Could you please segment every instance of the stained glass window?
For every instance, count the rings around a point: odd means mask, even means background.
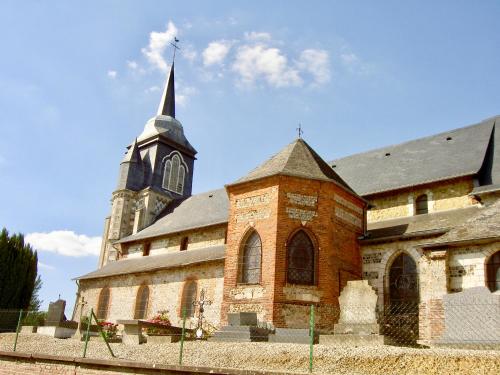
[[[260,237],[256,231],[253,231],[247,238],[244,245],[241,260],[240,282],[248,284],[256,284],[260,282],[261,270],[261,241]]]
[[[288,247],[288,267],[287,278],[288,282],[294,284],[313,285],[315,281],[314,277],[315,263],[315,252],[313,244],[310,238],[305,232],[301,230],[294,235],[290,241]]]
[[[149,287],[145,285],[142,285],[139,289],[137,294],[135,308],[134,319],[145,319],[147,314],[147,309],[149,301]]]

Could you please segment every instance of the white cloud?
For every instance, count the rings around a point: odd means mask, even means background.
[[[191,62],[193,62],[196,58],[198,54],[197,53],[197,52],[192,45],[186,45],[181,49],[181,53],[184,58]]]
[[[107,76],[112,79],[115,79],[117,76],[117,72],[113,70],[109,70],[107,73]]]
[[[196,88],[191,86],[181,86],[177,89],[176,96],[176,103],[184,107],[187,103],[190,98],[198,92]]]
[[[244,37],[246,40],[255,41],[260,41],[264,42],[272,40],[271,39],[271,34],[266,32],[257,32],[254,31],[250,32],[245,32]]]
[[[152,93],[160,91],[160,87],[156,86],[152,86],[146,89],[145,90],[146,93]]]
[[[168,44],[174,40],[178,33],[178,29],[173,22],[169,21],[166,28],[165,32],[158,32],[154,31],[150,33],[150,37],[148,47],[144,48],[141,50],[148,60],[152,66],[162,71],[167,72],[168,66],[163,56],[164,51]]]
[[[138,68],[138,63],[135,61],[127,61],[127,65],[130,69],[135,70]]]
[[[79,235],[72,231],[66,230],[59,230],[46,233],[35,232],[26,235],[25,240],[33,246],[36,250],[56,253],[65,256],[77,257],[86,256],[98,256],[100,252],[101,242],[101,237],[91,237],[84,235]]]
[[[342,64],[349,72],[363,75],[372,73],[372,66],[371,66],[360,59],[355,53],[348,51],[341,53],[340,58]]]
[[[224,40],[215,41],[211,42],[203,52],[203,62],[205,66],[208,66],[216,64],[221,64],[224,60],[229,52],[232,44],[228,41]]]
[[[331,76],[330,70],[329,57],[328,52],[324,50],[312,49],[305,49],[301,54],[298,63],[299,69],[306,71],[312,75],[314,79],[314,83],[318,85],[326,83],[330,80]]]
[[[262,78],[269,84],[274,87],[297,86],[302,85],[302,80],[297,69],[293,68],[288,65],[287,59],[278,48],[274,48],[268,47],[262,44],[258,44],[253,46],[245,45],[239,47],[232,69],[239,75],[240,82],[245,85],[253,85],[257,80]]]
[[[38,268],[49,270],[55,270],[55,267],[41,262],[39,260],[38,263]]]

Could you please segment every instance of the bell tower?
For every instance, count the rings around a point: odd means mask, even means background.
[[[120,249],[112,244],[118,240],[140,231],[154,222],[166,206],[172,201],[184,199],[191,196],[195,156],[197,152],[184,135],[183,125],[175,118],[175,101],[174,62],[170,70],[156,116],[147,121],[143,131],[128,148],[127,152],[120,165],[118,183],[111,199],[111,215],[105,219],[105,224],[99,266],[100,268],[109,261],[118,260]]]

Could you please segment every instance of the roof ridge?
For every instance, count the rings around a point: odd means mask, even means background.
[[[355,153],[345,156],[331,160],[331,162],[335,162],[353,157],[372,153],[376,151],[381,151],[398,146],[403,146],[412,143],[425,140],[425,139],[438,137],[439,136],[443,136],[449,133],[469,129],[475,127],[485,126],[489,125],[493,126],[495,122],[491,123],[492,120],[500,119],[500,115],[495,115],[497,116],[490,117],[479,122],[462,127],[452,129],[438,133],[430,135],[412,139],[398,143],[394,143],[389,145],[378,147],[365,151]]]

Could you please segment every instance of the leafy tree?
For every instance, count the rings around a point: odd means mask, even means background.
[[[29,244],[25,244],[23,235],[19,234],[9,235],[8,231],[4,228],[0,233],[0,309],[26,309],[30,306],[30,302],[37,282],[37,252],[33,250]],[[38,291],[41,286],[41,279],[38,284]],[[39,303],[38,297],[36,297]]]
[[[39,293],[42,287],[43,283],[39,274],[36,278],[35,283],[29,306],[29,310],[32,311],[39,311],[42,303],[43,301],[39,298]]]

